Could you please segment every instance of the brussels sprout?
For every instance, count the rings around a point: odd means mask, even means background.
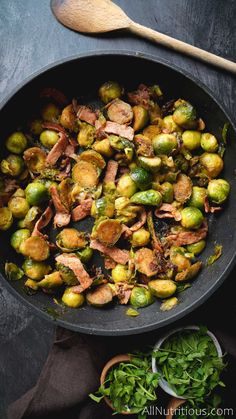
[[[86,299],[88,303],[89,304],[96,307],[102,307],[112,302],[113,299],[113,295],[111,287],[107,284],[102,284],[97,287],[97,288],[93,290],[88,292],[86,296]]]
[[[146,157],[140,156],[138,160],[141,167],[153,173],[157,173],[160,169],[162,164],[162,162],[161,158],[157,156],[155,157]]]
[[[140,228],[140,229],[134,232],[133,233],[131,239],[131,244],[133,247],[137,247],[146,246],[148,243],[150,239],[150,233],[144,228]]]
[[[37,281],[31,280],[33,279],[28,278],[25,282],[25,287],[32,289],[33,291],[37,291],[39,287],[38,288],[38,284]]]
[[[169,182],[165,182],[160,185],[160,190],[162,197],[162,201],[165,203],[172,203],[174,199],[174,190],[173,185]]]
[[[48,265],[44,263],[46,262],[35,261],[29,258],[26,258],[22,266],[24,272],[26,276],[35,281],[40,281],[46,275],[51,271],[51,267]],[[19,230],[17,231],[21,231],[23,230]]]
[[[225,202],[229,194],[230,190],[230,186],[228,182],[226,180],[222,179],[214,179],[209,182],[207,189],[207,194],[211,201],[217,204],[221,204]]]
[[[135,183],[139,189],[144,190],[149,188],[147,187],[150,187],[152,180],[152,176],[149,171],[141,167],[136,167],[138,168],[132,169],[130,174],[131,178]]]
[[[46,186],[41,183],[36,181],[28,184],[25,190],[26,198],[29,204],[32,205],[36,206],[41,204],[49,199],[48,192]]]
[[[94,201],[93,202],[91,210],[91,214],[93,217],[97,217],[106,216],[112,218],[114,214],[115,209],[115,205],[114,204],[108,197],[104,196]]]
[[[27,149],[24,153],[24,159],[27,166],[30,171],[34,173],[39,173],[45,168],[46,154],[43,150],[38,147],[34,147]]]
[[[105,168],[106,164],[105,160],[104,159],[101,155],[101,154],[94,150],[90,150],[92,149],[84,151],[80,154],[79,159],[93,164],[96,166],[101,170]]]
[[[177,271],[180,272],[182,271],[190,268],[191,264],[188,258],[186,257],[182,254],[177,251],[171,251],[170,254],[170,261],[177,267]]]
[[[42,125],[42,121],[39,119],[35,119],[33,120],[29,123],[29,127],[30,131],[33,135],[39,136],[43,130]]]
[[[131,274],[127,266],[119,264],[118,264],[112,269],[111,274],[112,278],[115,283],[120,282],[127,282],[130,280],[131,276]]]
[[[113,81],[107,81],[109,82],[105,82],[99,89],[99,96],[102,101],[106,104],[111,101],[113,100],[121,97],[123,93],[123,89],[122,88],[117,82]]]
[[[42,212],[40,208],[36,206],[34,206],[30,208],[25,217],[25,218],[19,221],[18,226],[21,228],[25,228],[30,230],[31,231],[33,230],[36,220],[36,219],[41,213]]]
[[[144,136],[145,136],[152,140],[154,137],[161,133],[161,127],[158,125],[150,125],[144,129],[143,132]]]
[[[131,204],[129,199],[126,197],[120,197],[115,200],[115,204],[116,218],[123,223],[126,223],[130,222],[136,218],[138,214],[141,210],[141,207],[137,205],[133,204]]]
[[[133,117],[134,115],[133,123],[133,127],[134,131],[138,131],[144,128],[148,123],[149,117],[148,110],[141,106],[137,105],[133,107]]]
[[[86,246],[87,242],[86,236],[84,232],[80,232],[75,229],[76,228],[64,228],[56,237],[56,245],[64,252],[72,252],[79,249],[83,248]]]
[[[63,281],[59,272],[57,271],[55,271],[50,274],[46,275],[45,276],[42,280],[37,283],[38,285],[38,287],[48,289],[53,289],[63,285]]]
[[[119,220],[104,218],[106,219],[101,219],[94,225],[91,237],[94,238],[98,239],[99,241],[107,246],[113,246],[119,239],[122,233],[122,226]]]
[[[197,208],[193,207],[186,207],[181,211],[181,215],[182,219],[181,220],[181,224],[184,228],[191,229],[198,229],[202,223],[204,219],[202,212]]]
[[[120,178],[117,184],[117,191],[118,195],[129,198],[136,192],[138,188],[136,184],[129,174],[123,174]]]
[[[20,246],[20,253],[21,253],[25,256],[30,258],[36,261],[42,261],[46,260],[49,256],[49,247],[46,241],[42,238],[38,236],[32,236],[22,242]]]
[[[11,211],[6,207],[0,207],[0,230],[4,231],[8,230],[11,226],[13,222],[13,217]]]
[[[173,295],[175,292],[177,288],[177,287],[174,281],[167,279],[156,279],[158,280],[153,280],[149,281],[148,286],[151,292],[155,297],[162,298],[167,298]]]
[[[110,142],[108,138],[106,138],[104,139],[95,141],[95,142],[92,147],[94,147],[92,148],[103,156],[108,158],[112,156],[114,152],[112,146],[111,148]]]
[[[67,106],[63,109],[63,110],[60,117],[60,124],[65,128],[69,130],[74,130],[76,121],[76,117],[75,113],[73,109],[73,105],[71,104]]]
[[[134,260],[136,269],[141,273],[149,277],[156,275],[158,271],[158,265],[156,257],[154,253],[151,249],[144,247],[141,248],[135,252]]]
[[[60,114],[60,110],[56,105],[52,103],[48,103],[42,108],[41,115],[44,121],[52,122],[56,122],[57,121]]]
[[[203,133],[201,136],[201,147],[202,147],[204,151],[209,152],[216,152],[218,148],[218,142],[216,138],[213,134],[207,133]]]
[[[197,131],[191,130],[186,130],[188,131],[184,131],[182,135],[182,140],[184,145],[186,149],[192,151],[200,147],[201,143],[201,133]]]
[[[18,196],[11,196],[13,197],[9,200],[8,205],[9,208],[12,213],[13,217],[20,219],[24,218],[29,210],[29,205],[26,199],[22,197]]]
[[[6,141],[6,148],[7,148],[9,152],[16,154],[21,154],[26,149],[27,145],[27,139],[23,133],[21,132],[15,132],[9,136]]]
[[[176,124],[186,129],[191,129],[196,127],[197,125],[196,115],[196,111],[193,106],[189,103],[185,102],[176,108],[173,114],[173,119]]]
[[[170,155],[173,151],[173,150],[177,149],[178,145],[176,136],[173,134],[169,134],[161,133],[163,134],[159,134],[153,138],[153,147],[156,155]]]
[[[168,311],[172,309],[177,305],[179,301],[178,301],[177,297],[172,297],[168,299],[163,302],[160,307],[161,311]]]
[[[80,146],[86,148],[91,146],[95,140],[96,135],[96,131],[94,127],[91,125],[84,122],[83,122],[79,124],[79,128],[80,128],[77,138],[77,140]]]
[[[161,193],[157,191],[152,189],[151,189],[144,191],[135,193],[131,198],[130,201],[132,203],[140,204],[145,205],[150,205],[159,207],[161,205],[162,199]]]
[[[55,131],[47,129],[47,130],[42,131],[42,132],[40,135],[40,141],[44,147],[51,149],[57,142],[59,138],[58,133]]]
[[[130,124],[133,118],[133,111],[131,105],[119,99],[115,99],[110,103],[106,106],[106,111],[108,119],[119,124]]]
[[[204,210],[204,204],[207,196],[207,192],[205,188],[196,186],[194,186],[192,190],[192,193],[190,198],[188,202],[188,205],[194,207],[201,209],[199,210]]]
[[[9,280],[11,280],[15,281],[20,280],[24,275],[24,273],[16,264],[12,263],[7,263],[9,262],[5,263],[5,272]]]
[[[78,308],[84,304],[85,300],[84,295],[82,294],[77,294],[73,292],[73,289],[69,288],[67,288],[64,292],[62,298],[62,302],[67,306],[71,308]]]
[[[9,175],[15,177],[19,176],[23,171],[24,169],[24,163],[23,159],[19,156],[18,155],[10,154],[7,158],[2,160],[1,163],[1,170],[3,174]]]
[[[218,154],[214,153],[208,153],[206,152],[202,154],[200,158],[200,162],[203,167],[205,170],[207,175],[209,175],[209,177],[214,178],[218,176],[222,170],[223,168],[223,161],[221,157]]]
[[[182,131],[180,127],[174,122],[173,117],[172,115],[167,115],[169,116],[164,117],[162,124],[162,127],[167,130],[169,131],[169,133],[177,132],[181,132]]]
[[[76,252],[76,253],[80,259],[82,263],[86,264],[87,263],[89,262],[93,255],[93,250],[89,247],[85,247],[87,248],[80,250],[82,251]]]
[[[199,261],[197,262],[190,266],[191,267],[181,272],[177,273],[176,278],[175,276],[175,281],[180,282],[181,282],[193,279],[198,273],[201,268],[202,264],[203,263]]]
[[[135,286],[132,290],[130,298],[130,301],[131,305],[137,308],[145,307],[153,303],[154,301],[153,295],[151,294],[150,290],[147,289],[142,287]]]
[[[98,168],[91,163],[86,161],[80,160],[73,166],[72,173],[72,180],[79,185],[84,188],[90,188],[94,187],[98,184],[99,180],[99,173]]]
[[[177,169],[178,169],[182,172],[186,173],[188,171],[189,165],[189,161],[181,154],[179,154],[175,157],[174,162],[174,163]]]
[[[58,263],[56,264],[56,268],[60,273],[61,277],[66,284],[70,286],[78,284],[78,280],[74,273],[70,268],[63,265],[63,264]]]
[[[20,246],[23,241],[30,237],[30,231],[27,229],[21,229],[16,231],[12,234],[10,242],[12,247],[16,250],[17,253],[20,253]]]
[[[204,240],[200,240],[200,241],[193,244],[187,246],[187,249],[189,253],[191,253],[195,255],[199,255],[204,249],[206,245],[206,241]]]

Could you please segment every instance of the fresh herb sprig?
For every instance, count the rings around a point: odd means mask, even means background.
[[[210,336],[206,334],[206,329],[202,328],[199,330],[183,330],[174,334],[165,340],[160,348],[154,354],[156,361],[157,367],[160,371],[162,376],[177,394],[187,399],[203,402],[217,386],[224,386],[224,384],[220,379],[220,375],[225,366],[221,357],[219,357],[214,344]]]
[[[151,358],[150,354],[133,354],[130,361],[126,362],[122,362],[116,365],[108,372],[106,381],[99,389],[97,393],[89,395],[91,399],[99,403],[105,396],[109,398],[113,406],[116,413],[120,413],[125,411],[135,413],[139,413],[143,411],[145,407],[146,407],[157,400],[156,391],[158,384],[158,379],[159,375],[157,373],[153,373],[150,368],[151,362]],[[145,415],[141,414],[140,418],[145,419]]]
[[[176,410],[174,415],[174,419],[189,419],[190,416],[193,419],[199,419],[200,417],[203,419],[212,418],[212,411],[214,411],[214,419],[225,419],[225,417],[217,414],[217,409],[221,407],[222,400],[219,394],[214,393],[207,399],[206,399],[204,403],[199,402],[187,401],[182,405],[178,408]]]

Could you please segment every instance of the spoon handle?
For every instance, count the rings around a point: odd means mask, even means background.
[[[228,71],[232,73],[236,74],[236,63],[218,56],[194,46],[161,33],[132,21],[129,26],[128,30],[135,34],[148,39],[154,42],[182,53],[191,56],[200,60],[207,63]]]

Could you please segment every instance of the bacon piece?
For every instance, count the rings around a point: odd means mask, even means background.
[[[43,122],[42,125],[43,128],[47,129],[52,130],[66,134],[66,131],[65,130],[60,124],[51,122]]]
[[[0,206],[3,206],[8,203],[9,200],[11,196],[19,186],[16,181],[15,179],[11,179],[8,178],[4,179],[4,186],[3,190],[0,194]]]
[[[73,293],[80,294],[84,291],[83,287],[80,285],[77,285],[70,287],[70,289]]]
[[[115,122],[107,121],[105,126],[104,127],[104,131],[107,133],[115,134],[125,138],[131,141],[133,140],[134,136],[134,131],[132,127],[124,125],[121,125]]]
[[[122,250],[118,248],[114,247],[111,248],[104,245],[97,240],[93,239],[92,239],[90,243],[90,248],[97,250],[103,253],[111,258],[116,262],[124,265],[128,263],[129,259],[129,252],[126,250]]]
[[[150,92],[149,88],[145,85],[144,84],[140,84],[137,90],[133,92],[128,93],[128,97],[129,101],[132,105],[141,105],[146,108],[148,108],[149,104],[150,96]]]
[[[78,221],[83,219],[90,214],[91,209],[93,200],[89,197],[90,198],[85,199],[77,206],[72,210],[72,220],[74,221]]]
[[[104,265],[105,269],[109,269],[107,270],[115,268],[116,264],[116,262],[109,257],[107,255],[104,259]]]
[[[131,294],[134,285],[130,285],[126,283],[122,282],[121,283],[117,283],[115,284],[116,294],[119,300],[119,303],[124,305],[128,304]]]
[[[184,231],[176,233],[170,234],[170,235],[166,237],[167,242],[172,245],[179,246],[187,245],[195,243],[205,238],[207,234],[208,230],[208,226],[206,221],[205,220],[201,228],[196,231]]]
[[[156,217],[161,219],[164,218],[173,218],[177,221],[180,221],[181,219],[181,214],[173,205],[165,203],[159,208],[155,210],[155,215]]]
[[[124,234],[124,236],[126,239],[130,237],[132,235],[132,231],[131,231],[130,227],[129,227],[124,224],[122,226],[122,234]]]
[[[185,203],[190,197],[192,193],[192,182],[190,178],[186,175],[181,173],[178,175],[177,182],[173,185],[174,189],[174,196],[177,201],[181,203]]]
[[[118,168],[119,166],[117,162],[113,160],[109,160],[107,164],[106,172],[104,178],[104,183],[115,182],[115,179],[117,174]]]
[[[55,186],[51,186],[50,190],[52,198],[53,203],[56,211],[56,214],[54,218],[54,227],[62,227],[68,225],[70,221],[71,216],[68,210],[62,203],[57,189]]]
[[[94,126],[97,119],[96,113],[89,108],[90,107],[84,106],[79,106],[77,111],[77,115],[78,119]]]
[[[50,166],[54,166],[58,160],[65,150],[68,144],[68,140],[66,135],[65,134],[60,132],[59,134],[59,138],[57,142],[50,151],[46,159],[46,164]]]
[[[65,254],[67,253],[63,253],[55,258],[56,261],[67,267],[71,269],[77,278],[83,290],[89,288],[92,283],[92,279],[84,268],[83,265],[80,260],[75,254],[71,253]]]
[[[33,236],[39,236],[43,238],[48,238],[48,236],[47,235],[43,235],[40,230],[47,226],[50,222],[52,218],[53,214],[53,212],[50,206],[48,206],[36,223],[33,230],[32,235]]]
[[[206,213],[212,213],[217,212],[222,210],[222,207],[211,207],[208,200],[208,197],[206,197],[204,203],[204,208]]]
[[[68,101],[66,97],[62,92],[55,88],[45,87],[47,88],[42,89],[42,90],[40,93],[40,98],[50,98],[54,99],[54,101],[61,105],[65,105],[69,102]]]
[[[147,219],[147,215],[145,210],[143,209],[140,215],[140,217],[139,221],[138,221],[133,225],[130,227],[130,229],[133,233],[134,232],[138,230],[146,223]]]

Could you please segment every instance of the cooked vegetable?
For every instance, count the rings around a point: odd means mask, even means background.
[[[207,133],[203,133],[201,136],[201,147],[202,147],[204,151],[209,152],[216,152],[218,149],[218,142],[216,138],[213,134]]]
[[[34,119],[30,121],[29,126],[30,131],[33,135],[38,136],[40,135],[43,129],[42,126],[42,120],[40,119]]]
[[[160,155],[169,155],[176,149],[178,145],[176,136],[173,134],[169,134],[161,133],[163,134],[159,134],[153,138],[153,145],[155,153],[155,154]]]
[[[195,263],[188,268],[178,273],[177,274],[175,277],[175,281],[185,281],[193,279],[198,273],[202,266],[202,262],[199,261]]]
[[[13,222],[13,218],[12,213],[9,208],[5,207],[0,207],[0,230],[4,230],[2,231],[8,230],[11,226]]]
[[[23,133],[18,131],[16,132],[15,132],[8,137],[6,141],[6,147],[9,152],[15,154],[21,154],[26,149],[27,145],[27,139]]]
[[[153,173],[155,173],[159,171],[161,167],[162,163],[162,161],[160,157],[146,157],[140,156],[138,160],[141,167]]]
[[[161,130],[161,127],[158,125],[150,125],[143,130],[143,134],[148,137],[148,138],[152,140],[153,138],[159,134],[160,134]]]
[[[62,298],[62,302],[67,306],[73,308],[77,308],[83,305],[85,301],[84,295],[82,294],[77,294],[73,292],[73,288],[67,288],[63,294]]]
[[[194,150],[200,147],[201,143],[201,134],[199,131],[187,130],[188,131],[184,131],[182,135],[182,139],[183,143],[187,150],[193,151]]]
[[[113,81],[107,81],[109,82],[105,82],[99,89],[99,95],[102,101],[106,104],[111,101],[115,99],[119,98],[122,96],[123,90],[122,88],[117,82]]]
[[[162,298],[167,298],[173,295],[175,292],[177,288],[177,287],[174,281],[167,279],[155,279],[157,280],[153,280],[149,281],[148,286],[151,292],[155,297]]]
[[[160,206],[162,201],[162,197],[161,195],[158,191],[151,189],[144,191],[135,193],[131,198],[130,202],[131,201],[133,203],[146,205],[157,206],[159,207]]]
[[[178,303],[179,302],[177,297],[170,297],[172,298],[168,298],[161,304],[160,309],[162,311],[168,311],[173,309]]]
[[[110,144],[110,142],[108,138],[104,138],[106,139],[95,141],[95,142],[92,147],[94,147],[92,148],[103,156],[108,158],[112,156],[114,151]]]
[[[122,233],[122,226],[119,220],[111,219],[106,218],[108,219],[104,219],[98,220],[98,222],[94,227],[91,238],[92,237],[97,239],[102,243],[108,246],[113,246],[119,239]]]
[[[29,210],[29,205],[27,201],[24,197],[16,196],[12,196],[8,203],[8,206],[14,218],[21,219],[25,217]]]
[[[209,182],[207,189],[207,194],[211,201],[217,204],[221,204],[225,202],[228,197],[230,190],[230,186],[228,182],[226,180],[222,179],[214,179]]]
[[[19,229],[21,230],[17,230],[12,234],[10,242],[12,247],[14,248],[17,253],[20,253],[20,247],[23,241],[30,237],[30,231],[27,229]]]
[[[131,105],[119,99],[114,99],[107,107],[107,116],[109,120],[115,122],[119,124],[128,124],[132,121],[133,117],[133,111]]]
[[[86,263],[85,264],[89,262],[93,255],[93,250],[89,247],[87,247],[83,249],[78,252],[77,253],[77,254],[79,257],[82,263]]]
[[[145,246],[149,243],[150,237],[150,233],[144,228],[140,228],[140,229],[132,233],[131,242],[132,247],[138,247]]]
[[[144,190],[149,188],[151,184],[152,180],[152,176],[151,175],[148,171],[141,167],[137,167],[137,168],[132,169],[130,174],[131,178],[135,183],[139,189]]]
[[[51,267],[44,262],[36,261],[29,258],[26,258],[22,266],[24,272],[26,276],[35,281],[39,281],[44,278],[44,276],[48,274],[51,270]],[[22,230],[17,230],[20,231]]]
[[[24,277],[24,273],[16,264],[12,263],[7,263],[9,262],[5,263],[5,272],[9,280],[16,281],[22,279],[23,275]]]
[[[62,285],[63,283],[63,281],[59,272],[57,271],[54,272],[49,274],[45,276],[42,280],[37,283],[38,285],[38,287],[48,289],[53,289],[58,287]]]
[[[38,236],[32,236],[22,242],[19,249],[22,254],[36,261],[42,261],[46,260],[49,256],[49,247],[46,241],[42,238]]]
[[[56,105],[52,103],[48,103],[42,108],[41,115],[44,121],[52,122],[56,122],[60,114],[60,110]]]
[[[63,110],[60,117],[60,124],[65,128],[69,130],[73,130],[75,129],[76,117],[75,113],[73,109],[73,105],[71,104],[67,106],[63,109]]]
[[[80,146],[86,148],[91,147],[91,146],[95,140],[96,132],[94,127],[87,123],[83,122],[79,124],[80,129],[77,137],[77,140]]]
[[[180,127],[174,122],[173,117],[172,115],[167,115],[169,116],[164,117],[162,123],[163,128],[164,128],[171,133],[176,132],[180,132],[182,131]]]
[[[25,190],[26,198],[27,202],[28,200],[29,205],[33,205],[35,206],[39,205],[48,200],[49,196],[48,197],[48,192],[46,186],[41,183],[37,182],[33,182],[28,184]]]
[[[86,295],[86,299],[89,304],[96,307],[102,307],[112,302],[113,298],[113,295],[111,287],[107,284],[101,284],[103,285],[99,285],[95,290],[89,291]]]
[[[94,187],[98,184],[99,178],[99,174],[98,170],[96,166],[90,162],[84,161],[85,160],[80,160],[74,166],[72,170],[72,179],[83,188],[90,188]]]
[[[189,103],[188,102],[182,103],[179,100],[179,106],[177,106],[173,114],[173,119],[176,124],[183,128],[188,129],[193,129],[197,126],[196,115],[196,111],[193,106]]]
[[[51,130],[44,130],[40,135],[40,141],[44,147],[51,149],[57,142],[59,138],[57,133],[55,131]]]
[[[20,220],[18,224],[19,227],[28,229],[31,231],[32,231],[36,222],[36,218],[41,214],[41,212],[40,208],[36,206],[32,206],[27,213],[24,219]]]
[[[205,170],[206,174],[211,178],[215,178],[219,175],[223,168],[223,161],[221,157],[218,154],[214,153],[210,153],[206,152],[200,156],[200,162],[201,164]]]
[[[188,252],[189,252],[195,255],[199,255],[204,249],[206,246],[206,241],[204,240],[200,240],[200,241],[187,246],[187,248]]]
[[[172,203],[174,199],[174,190],[173,185],[169,182],[165,182],[160,185],[160,190],[162,197],[162,201],[165,203]]]
[[[201,210],[204,210],[204,206],[207,195],[207,192],[205,188],[197,186],[194,186],[192,190],[192,193],[188,203],[189,206],[195,207]]]
[[[74,228],[65,228],[57,235],[56,239],[56,243],[59,248],[64,252],[69,252],[69,253],[74,251],[85,247],[87,243],[87,241],[86,236],[84,232],[80,232]]]
[[[185,256],[184,249],[173,246],[170,250],[170,259],[173,264],[177,267],[177,271],[179,272],[189,269],[191,266],[191,264],[188,258]]]
[[[144,247],[136,251],[134,258],[136,269],[141,273],[149,277],[156,275],[158,271],[159,267],[153,250],[149,249],[149,248]]]
[[[63,280],[65,284],[70,285],[76,285],[78,284],[78,280],[73,271],[68,267],[63,265],[64,264],[58,263],[56,264],[56,268],[60,273],[61,277]]]
[[[133,195],[134,195],[138,188],[137,184],[136,183],[129,174],[125,174],[121,176],[117,184],[117,194],[121,196],[129,198]]]
[[[15,177],[19,176],[23,171],[24,169],[24,163],[23,159],[19,156],[18,155],[10,154],[7,158],[2,160],[1,163],[1,170],[3,174],[8,175]]]
[[[26,165],[31,172],[36,173],[40,173],[45,167],[46,158],[46,154],[43,150],[38,147],[31,147],[33,148],[28,148],[24,153],[24,158]]]
[[[127,282],[130,280],[131,276],[131,275],[130,271],[129,271],[127,266],[119,264],[118,264],[114,267],[116,268],[113,268],[111,273],[113,281],[116,283],[117,282],[123,282],[123,281]]]
[[[223,246],[218,244],[215,244],[214,249],[214,254],[210,256],[207,260],[207,264],[208,266],[211,265],[217,260],[221,257],[222,253]]]
[[[133,123],[133,127],[134,131],[138,131],[144,128],[148,123],[149,119],[149,115],[147,109],[141,106],[137,105],[133,107],[133,114],[134,118]]]
[[[181,217],[182,217],[181,221],[181,225],[186,228],[191,229],[198,229],[201,225],[204,219],[202,212],[197,208],[193,207],[185,207],[181,212]]]
[[[115,209],[115,205],[114,204],[109,198],[109,197],[104,196],[94,201],[93,202],[91,210],[91,215],[94,217],[100,217],[102,216],[113,217]]]
[[[135,286],[132,290],[130,300],[131,305],[137,308],[145,307],[153,303],[154,301],[154,299],[150,291],[150,290],[147,289],[142,287]]]

